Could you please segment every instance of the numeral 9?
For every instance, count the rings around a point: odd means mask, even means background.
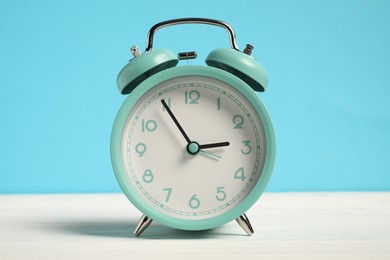
[[[135,150],[139,157],[142,157],[145,153],[147,149],[146,145],[143,143],[138,143],[135,148]]]

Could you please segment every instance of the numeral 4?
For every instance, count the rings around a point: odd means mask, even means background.
[[[244,167],[241,167],[237,169],[234,175],[234,179],[237,179],[243,181],[247,178],[246,177],[244,171]]]

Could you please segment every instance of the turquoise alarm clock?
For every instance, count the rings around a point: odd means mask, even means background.
[[[120,109],[114,123],[111,139],[111,159],[116,178],[121,188],[131,203],[143,213],[134,233],[137,237],[154,221],[173,228],[184,230],[204,230],[214,228],[236,219],[249,236],[253,234],[253,229],[245,213],[259,198],[264,190],[271,176],[275,155],[275,141],[273,128],[268,112],[256,93],[265,90],[268,82],[267,74],[261,65],[251,56],[252,46],[248,44],[244,51],[240,52],[237,46],[233,29],[226,23],[218,20],[198,18],[184,18],[165,21],[154,25],[149,31],[146,50],[142,55],[136,46],[131,48],[134,57],[119,73],[117,81],[120,92],[128,95]],[[196,51],[184,52],[177,54],[168,49],[153,49],[153,36],[158,29],[168,26],[194,23],[218,26],[226,29],[229,34],[231,48],[213,50],[206,59],[207,66],[197,66],[193,65],[177,66],[179,60],[196,58]]]

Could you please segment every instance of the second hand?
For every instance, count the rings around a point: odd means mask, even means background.
[[[201,150],[198,152],[214,157],[220,159],[222,159],[222,157],[216,154]]]

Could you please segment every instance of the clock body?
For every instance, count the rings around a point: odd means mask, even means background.
[[[230,73],[217,68],[205,66],[179,66],[163,70],[145,79],[128,95],[119,111],[114,123],[111,139],[111,158],[116,178],[125,195],[143,214],[164,225],[183,230],[202,230],[217,227],[237,218],[249,209],[261,196],[271,176],[275,155],[275,144],[273,127],[267,111],[260,99],[247,83]],[[164,104],[170,109],[191,141],[186,140],[169,114]],[[230,145],[201,148],[205,144],[214,144],[223,142]]]

